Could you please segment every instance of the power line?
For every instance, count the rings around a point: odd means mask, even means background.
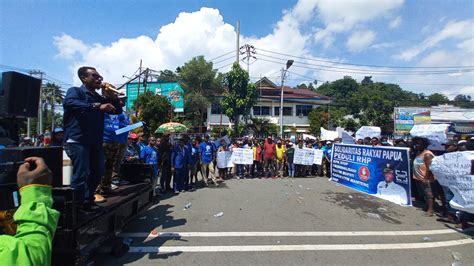
[[[232,56],[218,61],[217,62],[213,62],[213,64],[218,64],[222,62],[227,61],[227,60],[235,58],[235,57],[233,54]]]
[[[327,63],[344,65],[361,66],[369,67],[396,68],[402,68],[400,69],[406,68],[423,69],[428,68],[426,69],[435,68],[433,69],[442,68],[473,68],[474,66],[441,66],[443,67],[431,66],[424,67],[418,66],[396,66],[380,65],[362,64],[350,63],[338,62],[329,60],[317,59],[305,57],[286,54],[267,50],[259,48],[257,48],[257,50],[280,55],[286,56],[303,59],[311,61],[323,62]]]
[[[462,72],[474,72],[474,68],[473,70],[466,71],[446,72],[432,72],[410,73],[386,73],[370,70],[366,71],[360,70],[362,71],[346,71],[330,69],[319,67],[311,67],[298,65],[302,63],[295,63],[294,62],[293,67],[303,68],[305,69],[318,70],[328,72],[333,72],[357,74],[373,75],[374,74],[386,75],[401,76],[407,75],[408,76],[419,76],[429,74],[450,74]],[[279,62],[261,58],[258,60],[260,60],[273,63],[280,65],[284,64],[282,63],[284,62]]]
[[[313,64],[304,62],[295,62],[295,64],[311,66],[312,67],[318,67],[322,70],[330,70],[334,69],[345,70],[348,72],[357,73],[363,73],[386,74],[453,74],[461,72],[473,72],[474,69],[450,70],[428,70],[424,71],[420,70],[415,71],[403,70],[397,70],[399,71],[391,70],[377,70],[369,69],[371,70],[338,67],[322,65]],[[284,58],[271,56],[263,54],[259,54],[260,56],[267,57],[273,59],[285,61],[287,60]],[[336,72],[338,71],[333,70]]]
[[[211,59],[208,61],[213,61],[217,59],[225,56],[235,52],[235,50],[233,50],[231,51],[226,53]]]
[[[229,66],[233,64],[235,62],[232,62],[228,64],[220,67],[218,68],[215,69],[217,70],[228,67]]]

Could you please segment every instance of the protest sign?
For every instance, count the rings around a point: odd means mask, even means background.
[[[309,139],[314,140],[318,139],[317,138],[311,135],[307,134],[303,134],[302,137],[303,140]]]
[[[216,156],[217,162],[217,167],[221,169],[224,168],[229,168],[234,166],[232,162],[232,152],[228,151],[222,151],[217,153],[217,158]]]
[[[341,134],[342,143],[347,144],[353,144],[355,143],[353,137],[346,132],[344,131],[342,131]]]
[[[143,122],[138,122],[136,123],[135,123],[131,125],[126,126],[126,127],[115,130],[116,135],[119,135],[130,131],[143,126]]]
[[[381,129],[380,127],[370,126],[362,126],[356,133],[356,139],[365,139],[363,138],[368,137],[372,138],[375,137],[380,138],[381,134]]]
[[[303,149],[297,148],[295,148],[294,158],[293,160],[294,164],[303,165],[313,165],[314,161],[315,153],[315,149],[301,148]]]
[[[253,164],[253,151],[252,149],[236,148],[234,148],[232,154],[232,162],[235,164],[244,164],[249,165]]]
[[[231,142],[228,136],[226,136],[228,135],[224,136],[214,141],[214,142],[215,147],[220,147],[220,144],[221,140],[224,140],[227,146],[230,145]]]
[[[313,164],[320,165],[322,165],[322,160],[324,156],[324,151],[322,150],[314,150],[314,157]]]
[[[453,199],[448,203],[455,209],[465,211],[474,214],[474,177],[473,173],[474,151],[465,151],[463,152],[458,152],[446,153],[433,159],[431,163],[430,168],[435,177],[441,185],[447,187],[452,191],[454,195]]]
[[[338,138],[338,133],[335,131],[333,131],[327,130],[322,127],[320,128],[321,140],[333,140],[337,138]]]
[[[405,148],[376,146],[370,146],[339,144],[334,144],[331,162],[331,180],[346,186],[401,205],[411,205],[411,192],[409,158],[409,149]]]
[[[441,145],[447,143],[448,139],[447,134],[449,124],[425,124],[421,125],[414,125],[409,134],[414,137],[422,137],[426,138],[430,140],[430,145],[427,149],[434,150],[444,150],[446,149]]]

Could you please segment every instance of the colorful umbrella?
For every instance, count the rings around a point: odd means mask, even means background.
[[[188,130],[186,126],[180,123],[173,122],[169,122],[161,125],[156,129],[155,134],[160,134],[179,133],[183,133],[187,131]]]

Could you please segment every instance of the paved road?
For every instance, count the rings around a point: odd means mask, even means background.
[[[229,180],[219,187],[210,187],[162,199],[138,219],[130,224],[123,233],[123,237],[131,237],[133,241],[130,251],[119,259],[108,255],[102,255],[95,262],[100,265],[306,265],[336,264],[341,265],[451,265],[454,261],[467,265],[474,265],[474,247],[473,232],[460,233],[431,217],[424,217],[421,210],[415,207],[404,207],[357,192],[329,181],[325,178],[301,178],[297,179],[263,179]],[[184,209],[187,203],[193,204],[189,209]],[[221,217],[213,217],[220,212],[224,212]]]

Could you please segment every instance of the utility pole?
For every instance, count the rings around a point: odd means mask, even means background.
[[[142,59],[140,59],[139,71],[137,91],[137,100],[140,92],[140,80],[142,72]]]
[[[256,60],[256,57],[253,55],[257,53],[256,52],[255,47],[252,45],[246,44],[240,48],[240,54],[245,55],[242,59],[242,60],[246,60],[247,68],[247,72],[249,73],[250,58],[252,58]]]
[[[284,90],[284,80],[288,71],[288,70],[294,62],[294,60],[287,60],[286,67],[287,68],[282,68],[281,73],[282,71],[281,78],[281,99],[279,112],[280,120],[280,136],[282,139],[284,134],[283,129],[283,108]]]
[[[40,80],[41,80],[40,95],[39,99],[38,116],[37,131],[37,135],[41,134],[43,131],[43,121],[42,102],[42,96],[43,86],[42,84],[44,72],[43,72],[39,70],[33,70],[28,73],[32,76],[34,75],[38,75]],[[30,123],[28,123],[28,127],[30,126]],[[30,131],[29,128],[28,128],[28,132]]]
[[[149,69],[147,67],[144,74],[145,74],[145,76],[143,81],[144,91],[145,93],[147,90],[148,77],[149,73]]]
[[[240,22],[238,19],[236,27],[236,61],[234,61],[238,63],[240,60],[239,61],[240,49]]]

